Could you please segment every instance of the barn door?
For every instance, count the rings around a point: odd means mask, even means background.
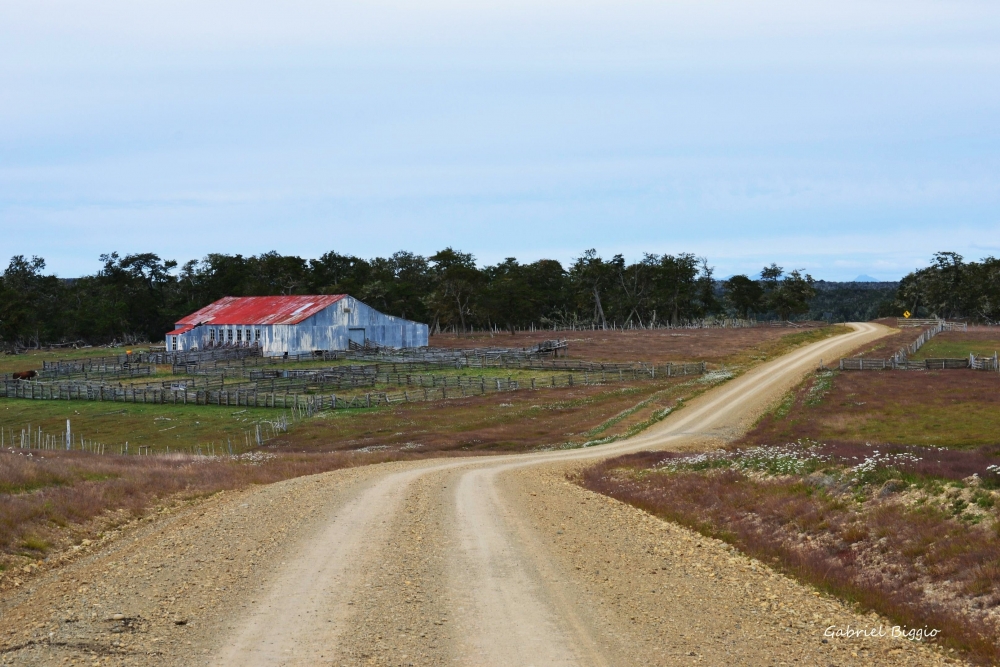
[[[349,346],[350,347],[358,346],[363,348],[365,344],[365,328],[349,328],[348,332]]]

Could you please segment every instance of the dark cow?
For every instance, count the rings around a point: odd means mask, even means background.
[[[35,370],[27,370],[29,371],[16,372],[12,373],[12,379],[17,380],[29,380],[34,378],[38,376],[38,372]]]

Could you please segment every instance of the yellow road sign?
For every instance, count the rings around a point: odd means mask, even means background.
[[[905,311],[903,314],[904,318],[909,318],[911,315],[912,314],[908,311]]]

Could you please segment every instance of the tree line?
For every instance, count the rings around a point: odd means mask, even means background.
[[[552,259],[523,264],[512,257],[494,265],[478,266],[473,255],[449,247],[427,257],[404,251],[370,260],[329,251],[315,260],[269,252],[254,256],[215,254],[181,264],[152,253],[101,255],[102,268],[94,274],[66,280],[46,273],[44,258],[14,255],[0,280],[0,344],[9,349],[78,341],[91,344],[161,339],[176,320],[224,296],[348,293],[386,313],[430,324],[432,332],[495,328],[512,331],[530,326],[638,326],[678,325],[712,316],[730,316],[786,319],[807,314],[815,291],[813,278],[799,270],[786,271],[773,264],[763,269],[758,280],[742,275],[718,282],[706,259],[690,254],[648,254],[629,264],[620,254],[606,259],[589,249],[566,266]]]
[[[1000,259],[987,257],[978,262],[967,262],[960,254],[953,252],[940,252],[935,254],[933,260],[929,266],[913,272],[903,278],[897,292],[897,306],[910,312],[917,317],[965,318],[977,322],[994,324],[1000,322]]]

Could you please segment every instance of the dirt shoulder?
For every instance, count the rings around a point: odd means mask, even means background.
[[[566,479],[579,467],[562,464],[519,470],[503,479],[517,516],[554,570],[579,610],[593,617],[592,624],[604,628],[604,637],[618,637],[617,646],[624,654],[610,653],[610,664],[678,664],[687,660],[709,664],[768,664],[773,662],[852,665],[880,664],[940,665],[951,660],[927,645],[889,637],[848,639],[823,636],[827,628],[891,628],[893,624],[875,615],[859,615],[838,600],[818,594],[721,542],[656,518],[636,508],[574,485]],[[616,660],[614,655],[627,655],[628,660]]]
[[[6,595],[0,603],[0,655],[16,657],[20,664],[52,665],[68,660],[93,660],[105,665],[193,665],[261,597],[261,583],[273,579],[291,557],[290,548],[314,535],[321,526],[334,521],[337,511],[366,485],[401,463],[341,470],[238,491],[218,493],[204,501],[152,516],[106,544],[105,548],[39,578]]]

